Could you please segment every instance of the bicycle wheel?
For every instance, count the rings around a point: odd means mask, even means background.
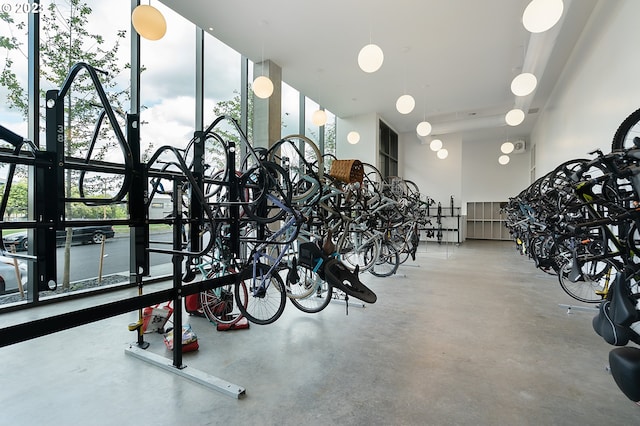
[[[620,125],[614,135],[612,142],[612,150],[618,150],[634,148],[640,148],[640,125],[638,124],[640,121],[640,108],[629,115]]]
[[[383,241],[381,245],[378,257],[374,262],[373,266],[368,271],[375,276],[382,277],[387,277],[396,273],[400,263],[399,255],[391,243],[387,241]]]
[[[303,312],[308,313],[316,313],[322,311],[330,303],[332,296],[332,287],[324,280],[320,278],[318,274],[307,268],[302,267],[298,267],[298,282],[294,284],[292,283],[288,285],[287,295],[294,306]]]
[[[283,281],[277,273],[267,274],[269,267],[259,263],[255,265],[255,272],[253,276],[243,281],[239,280],[235,286],[235,296],[237,305],[244,316],[253,323],[261,325],[271,324],[277,320],[282,314],[284,310],[286,302],[286,293]],[[254,268],[250,263],[247,268]],[[243,284],[246,288],[246,293],[243,289]]]
[[[348,230],[344,236],[344,240],[339,250],[342,259],[349,267],[353,271],[357,265],[361,272],[367,271],[373,266],[375,261],[378,257],[380,246],[378,239],[372,232],[364,230]]]
[[[308,138],[302,135],[289,135],[275,143],[269,150],[267,157],[268,160],[279,165],[287,172],[292,185],[293,191],[291,197],[291,201],[296,204],[305,205],[314,205],[322,195],[321,186],[324,170],[323,159],[315,143]]]
[[[272,223],[282,218],[286,212],[281,206],[291,207],[291,182],[286,171],[280,166],[271,162],[265,162],[244,173],[240,179],[241,190],[239,192],[240,198],[243,203],[243,209],[252,219],[260,223]]]
[[[598,303],[602,301],[606,294],[610,285],[613,283],[618,272],[618,266],[612,261],[608,259],[581,261],[578,260],[579,264],[580,273],[578,278],[574,280],[570,279],[574,265],[573,261],[569,258],[566,262],[561,265],[558,272],[558,276],[561,287],[568,294],[575,299],[587,303]]]
[[[242,311],[236,302],[234,304],[234,290],[235,284],[230,284],[214,289],[210,289],[200,293],[201,304],[205,315],[210,321],[219,324],[233,325],[243,317]],[[245,301],[249,299],[246,286],[244,281],[239,281],[239,291],[242,295],[241,299]]]

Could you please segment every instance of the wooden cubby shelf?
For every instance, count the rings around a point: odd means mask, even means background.
[[[466,239],[511,240],[508,230],[505,225],[505,221],[500,212],[501,208],[506,202],[467,202],[466,233]]]

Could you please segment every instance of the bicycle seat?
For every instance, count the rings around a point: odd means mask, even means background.
[[[358,274],[359,269],[358,265],[353,273],[346,266],[336,259],[333,258],[328,260],[323,269],[327,282],[336,288],[340,289],[350,296],[354,297],[367,303],[375,303],[377,299],[376,294],[362,283],[359,279]]]
[[[611,372],[616,383],[622,392],[631,400],[635,402],[640,401],[640,349],[633,347],[623,347],[614,349],[609,354],[609,362]]]
[[[623,278],[625,274],[619,274],[610,289],[611,297],[610,316],[614,323],[621,326],[628,326],[638,320],[638,314],[636,310],[636,302],[632,298],[631,291],[627,283]]]
[[[592,325],[597,334],[601,336],[608,343],[615,346],[623,346],[628,343],[629,339],[627,328],[622,327],[614,322],[611,317],[610,310],[611,301],[607,300],[600,304],[599,313],[592,319]]]

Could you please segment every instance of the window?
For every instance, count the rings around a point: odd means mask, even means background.
[[[398,175],[398,135],[380,120],[379,129],[380,138],[379,149],[379,167],[380,171],[385,178]]]
[[[282,125],[281,136],[285,136],[293,134],[297,134],[301,133],[299,124],[300,110],[300,93],[295,89],[284,82],[282,82],[281,93],[282,91],[282,105],[281,109],[282,117]]]

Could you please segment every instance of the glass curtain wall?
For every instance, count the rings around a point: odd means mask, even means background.
[[[282,82],[282,105],[281,109],[282,117],[282,127],[281,136],[284,136],[301,133],[300,124],[300,92],[284,82]]]
[[[142,71],[140,78],[140,141],[144,162],[161,147],[166,146],[185,148],[193,137],[196,128],[195,117],[195,76],[196,28],[192,23],[157,1],[154,5],[162,13],[167,22],[167,32],[161,40],[153,41],[142,38],[140,44],[140,58]],[[173,182],[169,179],[162,179],[161,183],[166,193],[155,193],[149,212],[150,219],[161,219],[173,215],[174,205],[171,194]],[[171,249],[172,229],[169,225],[154,224],[150,228],[150,240],[156,242],[151,245],[157,248]],[[165,275],[172,272],[171,255],[166,254],[150,253],[151,276]],[[156,169],[167,163],[176,161],[174,154],[164,150],[157,164],[151,166]],[[165,247],[159,242],[165,242]],[[173,166],[168,170],[174,170]]]
[[[124,115],[129,110],[131,46],[131,2],[127,0],[41,0],[40,5],[40,144],[45,144],[44,100],[46,89],[60,89],[73,64],[84,62],[98,69],[98,76],[116,114],[117,126],[125,129]],[[142,71],[140,81],[141,126],[140,131],[144,162],[161,146],[168,145],[184,149],[195,132],[195,26],[157,1],[153,6],[160,10],[167,21],[168,31],[162,39],[155,41],[141,39],[140,46]],[[107,238],[102,252],[102,244],[80,244],[75,240],[65,249],[66,234],[61,235],[57,254],[59,289],[67,281],[64,291],[76,289],[75,284],[91,280],[97,286],[113,283],[112,279],[128,282],[129,271],[129,230],[127,225],[115,225],[113,237]],[[0,104],[0,124],[21,135],[28,135],[27,107],[28,45],[27,14],[2,14],[0,32],[3,41],[0,52],[6,59],[0,87],[0,98],[7,100]],[[86,77],[87,72],[80,72],[71,87],[65,105],[66,131],[65,148],[69,156],[82,159],[88,155],[88,143],[94,132],[99,136],[91,158],[122,163],[123,158],[111,130],[111,123],[99,120],[101,110],[95,90]],[[205,32],[204,91],[204,126],[220,115],[230,115],[240,120],[242,56]],[[328,123],[320,127],[311,124],[311,116],[319,105],[283,81],[282,88],[282,136],[303,133],[315,141],[324,152],[335,152],[335,116],[327,111]],[[68,220],[127,219],[127,205],[103,206],[88,206],[83,203],[67,203],[65,215]],[[13,178],[12,187],[17,191],[25,188],[20,195],[11,198],[4,221],[23,220],[27,215],[27,167]],[[91,196],[102,197],[114,194],[122,182],[117,175],[86,175],[83,191]],[[150,205],[150,218],[159,218],[172,214],[169,194],[157,194]],[[171,273],[170,256],[153,254],[151,276]],[[157,225],[152,230],[154,240],[172,240],[169,225]],[[65,196],[76,196],[79,190],[78,177],[68,173]],[[249,83],[248,98],[248,130],[252,129],[252,94]],[[248,60],[247,73],[249,82],[253,82],[253,64]],[[5,173],[0,173],[0,186],[6,183]],[[5,230],[3,236],[17,232]],[[102,122],[97,131],[96,122]],[[12,287],[9,294],[18,290]]]

